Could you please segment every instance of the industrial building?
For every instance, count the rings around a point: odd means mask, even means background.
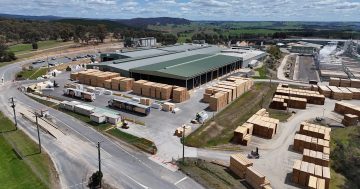
[[[324,46],[312,43],[304,42],[301,41],[297,43],[291,43],[287,45],[290,46],[291,46],[290,52],[295,53],[310,55],[314,55],[319,53],[320,49]]]
[[[96,64],[88,65],[87,68],[97,68],[103,71],[119,72],[121,76],[131,77],[137,80],[142,79],[162,83],[181,86],[190,89],[201,85],[224,75],[242,68],[248,67],[249,63],[254,60],[261,60],[266,56],[265,52],[255,50],[229,49],[211,45],[199,45],[186,44],[182,45],[177,45],[158,48],[139,49],[132,51],[125,51],[113,53],[105,53],[100,56],[103,62]]]

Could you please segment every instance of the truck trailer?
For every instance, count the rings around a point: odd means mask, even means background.
[[[64,95],[69,96],[73,98],[79,98],[86,101],[94,101],[96,98],[94,93],[87,92],[82,90],[70,88],[65,88],[64,91]]]
[[[142,114],[147,115],[150,113],[150,106],[143,105],[132,101],[123,100],[114,98],[114,99],[108,101],[108,106],[114,108],[122,109],[130,111],[135,112]]]

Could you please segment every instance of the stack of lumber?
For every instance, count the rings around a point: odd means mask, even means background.
[[[218,92],[214,94],[215,95],[210,96],[209,103],[210,110],[214,111],[218,111],[224,108],[227,104],[227,100],[226,96],[227,97],[226,93],[222,92]]]
[[[142,84],[141,89],[141,95],[146,97],[150,97],[150,88],[156,83],[150,82],[146,82]]]
[[[311,85],[311,91],[319,91],[319,87],[316,85]]]
[[[163,100],[168,100],[171,98],[172,92],[172,88],[174,88],[170,85],[163,84],[152,82],[151,82],[144,80],[137,80],[139,81],[131,82],[128,86],[124,86],[124,88],[132,85],[133,91],[133,93],[138,95],[148,97],[155,98]],[[120,86],[121,88],[121,83]]]
[[[133,93],[138,95],[142,95],[142,88],[143,84],[147,82],[146,80],[137,80],[139,81],[135,81],[133,84]]]
[[[281,87],[283,86],[283,84],[279,84],[275,93],[275,95],[289,96],[292,97],[305,98],[307,101],[307,103],[314,104],[323,105],[325,102],[325,96],[321,94],[317,91],[313,91],[301,89],[297,89]]]
[[[356,88],[349,87],[347,88],[352,94],[352,99],[359,100],[360,100],[360,89]]]
[[[332,86],[341,87],[345,87],[360,88],[360,80],[358,79],[346,79],[334,78],[330,78],[330,80],[329,85]]]
[[[266,179],[267,178],[263,175],[252,166],[248,167],[247,167],[245,175],[245,179],[247,183],[248,183],[255,189],[262,189],[264,186],[269,185],[270,185],[270,182]]]
[[[91,75],[95,73],[99,73],[101,71],[90,69],[87,70],[78,72],[78,78],[77,76],[79,83],[88,85],[90,84],[91,76]]]
[[[310,123],[306,122],[302,122],[300,125],[300,129],[298,133],[301,134],[308,136],[317,138],[327,140],[329,141],[330,140],[330,136],[331,128],[323,126]]]
[[[155,88],[155,98],[157,99],[161,99],[161,88],[168,85],[164,84],[161,84],[159,83],[154,86],[152,87]]]
[[[86,71],[82,71],[77,73],[77,77],[80,83],[93,86],[96,87],[105,87],[103,88],[119,91],[128,91],[132,89],[132,87],[134,80],[133,78],[128,78],[122,77],[121,78],[119,73],[109,72],[104,72],[97,70],[88,70]]]
[[[107,79],[109,80],[105,80],[104,83],[104,88],[107,89],[111,90],[111,79]]]
[[[269,106],[270,108],[280,110],[287,110],[288,106],[286,102],[285,104],[285,99],[276,97],[274,96],[270,105]]]
[[[162,109],[165,111],[173,111],[175,108],[175,104],[167,102],[166,102],[162,105]]]
[[[120,75],[119,73],[109,72],[103,72],[101,73],[100,73],[96,75],[95,74],[95,78],[94,81],[97,81],[95,82],[94,83],[92,79],[91,84],[91,85],[97,87],[104,87],[104,81],[107,80],[117,77],[121,76]]]
[[[302,162],[303,161],[311,163],[314,163],[315,165],[319,165],[328,167],[330,161],[329,154],[325,154],[322,152],[312,150],[308,149],[304,149],[303,154]]]
[[[160,99],[163,100],[167,100],[171,98],[172,86],[170,85],[163,85],[160,89]]]
[[[338,87],[334,86],[329,86],[329,88],[331,91],[331,98],[337,100],[342,100],[343,98],[343,93]]]
[[[326,97],[330,98],[331,96],[331,90],[326,86],[318,86],[319,92],[321,94],[325,96]]]
[[[360,106],[353,105],[348,103],[342,102],[336,102],[335,106],[334,111],[342,115],[348,114],[352,114],[358,116],[359,118],[360,114]]]
[[[180,127],[179,127],[176,129],[174,134],[179,137],[182,137],[184,133],[184,136],[186,136],[191,133],[192,129],[190,125],[184,125]],[[185,132],[183,131],[185,130]],[[185,126],[185,129],[184,128]]]
[[[360,80],[358,79],[351,79],[351,87],[354,88],[360,88]]]
[[[119,85],[120,85],[119,90],[122,91],[130,91],[133,87],[134,79],[132,78],[127,78],[120,80]]]
[[[339,90],[341,90],[343,95],[343,100],[350,100],[354,97],[353,96],[352,92],[347,89],[348,88],[343,87],[339,87]]]
[[[266,112],[265,110],[265,114],[262,115],[258,113],[254,115],[247,120],[247,123],[249,123],[253,125],[253,129],[252,134],[261,137],[271,139],[277,132],[279,121],[278,119],[268,118],[270,117],[265,116]],[[257,112],[263,112],[263,109],[262,109]]]
[[[239,126],[235,129],[234,134],[233,141],[242,145],[246,146],[250,143],[253,131],[253,126],[255,125],[248,123],[244,123],[243,125]]]
[[[360,118],[356,115],[350,114],[345,114],[344,117],[343,121],[342,119],[342,124],[346,126],[356,126],[358,123],[358,119]]]
[[[306,109],[307,101],[307,99],[305,98],[294,97],[281,95],[275,95],[274,98],[277,99],[283,99],[286,104],[288,108],[305,109]]]
[[[180,103],[189,99],[189,93],[187,89],[183,87],[175,87],[177,88],[173,88],[173,101],[177,103]],[[155,95],[155,91],[154,89],[154,93]]]
[[[119,88],[120,84],[120,81],[126,78],[124,77],[119,77],[121,76],[113,78],[111,80],[111,89],[114,90],[118,91],[120,90],[120,86]]]
[[[336,78],[330,77],[329,85],[332,86],[334,86],[339,87],[340,85],[340,78]]]
[[[351,87],[351,81],[348,79],[340,79],[340,87]]]
[[[230,156],[230,167],[229,165],[230,170],[236,174],[238,176],[243,179],[245,178],[247,168],[254,165],[253,164],[250,160],[248,160],[245,156],[240,153],[238,153]]]
[[[79,72],[75,72],[70,74],[70,79],[73,80],[78,80]]]
[[[325,189],[325,179],[323,179],[310,175],[307,187],[310,189]]]
[[[326,140],[322,139],[308,136],[297,133],[296,135],[295,133],[293,148],[296,151],[303,153],[303,150],[306,149],[310,149],[315,151],[324,152],[324,149],[331,147],[329,146],[330,144],[328,140]]]
[[[150,106],[152,104],[152,100],[148,98],[140,98],[140,104],[147,105],[145,106]]]
[[[204,93],[202,101],[208,103],[210,103],[210,98],[219,92],[225,93],[226,97],[226,104],[229,104],[237,98],[239,97],[246,92],[250,90],[253,85],[254,84],[252,79],[245,78],[233,76],[232,76],[228,78],[227,77],[227,81],[221,81],[217,83],[212,86],[205,89],[205,93]],[[221,109],[225,107],[227,105],[220,107],[220,109],[213,110],[211,107],[212,111],[217,111]],[[215,107],[214,105],[211,106]]]
[[[304,186],[309,186],[313,187],[315,186],[314,182],[316,182],[316,189],[318,188],[325,189],[329,189],[330,181],[330,168],[326,166],[315,165],[314,163],[311,163],[299,160],[295,160],[293,167],[292,178],[292,182]],[[316,179],[312,178],[310,177],[316,177]]]

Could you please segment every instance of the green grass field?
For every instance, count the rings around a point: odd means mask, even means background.
[[[36,79],[41,76],[46,74],[47,72],[47,68],[33,68],[35,69],[28,70],[24,70],[20,71],[17,75],[17,79],[21,80],[24,79],[28,79],[32,80]]]
[[[1,133],[0,138],[0,178],[1,188],[37,188],[35,189],[50,188],[56,185],[55,180],[55,169],[49,156],[43,152],[44,153],[39,154],[38,144],[33,141],[24,133],[20,130],[15,130],[13,123],[0,112],[0,120],[1,124],[0,133]]]
[[[17,44],[15,45],[9,46],[9,50],[15,53],[15,55],[18,55],[31,52],[33,51],[32,49],[32,45],[30,44]],[[64,42],[53,40],[49,40],[47,41],[39,41],[38,44],[38,50],[42,50],[45,49],[59,46],[69,44],[69,42]]]

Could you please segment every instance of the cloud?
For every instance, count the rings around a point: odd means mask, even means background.
[[[219,0],[61,0],[0,0],[1,12],[11,14],[40,15],[51,15],[69,17],[108,18],[114,18],[153,17],[166,16],[181,17],[194,20],[288,20],[311,21],[339,21],[343,20],[360,21],[360,2],[357,0],[304,0],[300,1],[296,0]]]

